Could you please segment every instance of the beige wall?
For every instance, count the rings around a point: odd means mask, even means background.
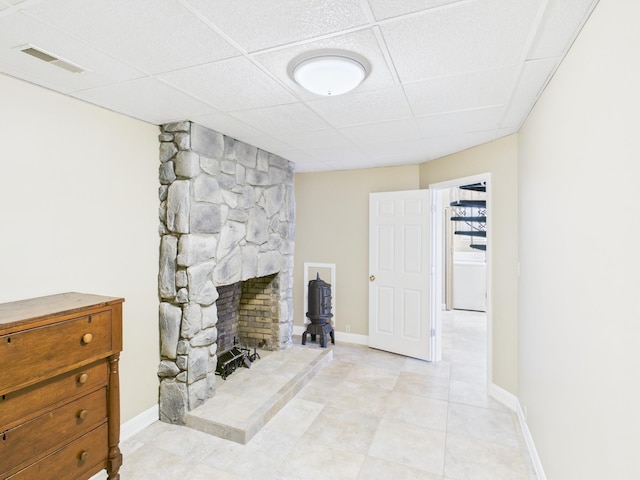
[[[519,402],[527,408],[529,427],[549,480],[640,479],[640,458],[638,454],[640,418],[640,310],[638,306],[640,259],[628,242],[640,238],[640,225],[637,211],[640,170],[639,114],[640,108],[640,35],[638,28],[640,3],[635,0],[609,0],[600,2],[521,131],[520,138],[520,321]]]
[[[0,254],[0,302],[4,302],[67,291],[74,291],[124,297],[124,352],[121,358],[121,379],[122,420],[125,421],[157,404],[158,326],[157,274],[158,270],[157,169],[158,159],[157,127],[116,114],[0,74],[2,186],[0,190],[0,223],[2,235]]]
[[[350,325],[351,333],[364,335],[368,333],[368,217],[369,193],[418,189],[419,172],[417,166],[295,174],[296,224],[294,267],[294,325],[303,325],[305,314],[303,310],[304,281],[303,266],[304,262],[321,263],[332,263],[336,265],[336,330],[345,332],[345,325]]]
[[[511,393],[517,394],[518,382],[517,360],[518,362],[517,300],[517,147],[518,143],[517,134],[446,157],[422,164],[420,168],[420,188],[427,188],[432,184],[484,173],[491,173],[491,183],[489,191],[491,232],[489,261],[491,270],[492,362],[492,382]]]

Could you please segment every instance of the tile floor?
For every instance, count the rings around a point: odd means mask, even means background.
[[[484,314],[469,312],[446,313],[443,322],[443,362],[432,364],[355,345],[340,343],[334,346],[334,360],[320,372],[245,446],[186,428],[156,422],[121,445],[126,460],[120,472],[123,480],[237,480],[244,479],[277,480],[349,479],[360,480],[531,480],[535,479],[515,414],[486,395],[486,324]]]

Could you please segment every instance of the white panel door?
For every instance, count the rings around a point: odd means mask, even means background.
[[[431,360],[430,277],[430,190],[417,190],[413,191],[374,193],[370,194],[369,255],[369,346],[379,349],[425,360]]]

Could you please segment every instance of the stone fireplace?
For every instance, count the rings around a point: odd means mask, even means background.
[[[215,394],[217,354],[224,351],[218,344],[218,300],[220,296],[237,295],[238,309],[230,315],[238,318],[233,331],[244,344],[274,350],[285,349],[291,345],[293,312],[292,287],[295,216],[293,185],[293,164],[284,159],[191,122],[162,125],[160,137],[160,267],[159,276],[161,361],[158,374],[160,378],[160,419],[166,422],[184,424],[186,414]]]

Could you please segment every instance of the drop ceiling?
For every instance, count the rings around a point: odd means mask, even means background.
[[[598,0],[72,0],[0,0],[0,72],[153,124],[190,120],[294,161],[298,172],[337,170],[422,163],[517,132]],[[299,87],[287,73],[291,62],[302,54],[327,49],[353,52],[367,59],[372,67],[365,81],[348,95],[319,97]],[[34,48],[85,71],[78,74],[22,52],[26,48]]]

